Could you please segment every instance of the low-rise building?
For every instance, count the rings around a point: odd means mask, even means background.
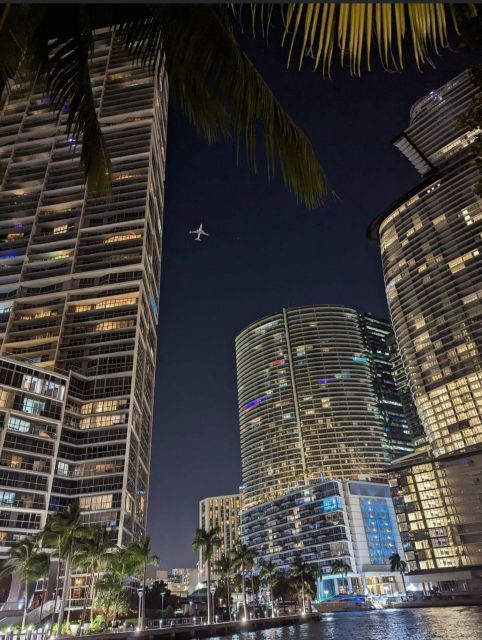
[[[403,554],[389,486],[382,483],[329,479],[323,479],[318,483],[291,491],[285,495],[242,512],[241,517],[241,532],[243,541],[264,561],[271,561],[281,569],[287,570],[298,555],[303,561],[312,565],[319,576],[319,591],[333,594],[345,589],[368,592],[381,595],[394,593],[402,590],[401,577],[390,571],[389,557],[393,553]],[[342,561],[351,569],[346,576],[334,573],[334,561]]]
[[[190,593],[191,573],[196,570],[190,568],[175,568],[168,572],[167,579],[167,587],[173,595],[180,596],[186,596]]]

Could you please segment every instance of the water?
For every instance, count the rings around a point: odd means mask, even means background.
[[[224,636],[222,640],[482,640],[482,607],[449,607],[443,608],[350,612],[341,612],[333,614],[323,614],[321,622],[312,622],[304,624]]]

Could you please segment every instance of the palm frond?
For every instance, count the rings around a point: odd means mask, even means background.
[[[159,4],[145,7],[138,18],[119,27],[116,31],[129,52],[140,65],[160,74],[161,69],[165,69],[169,80],[170,96],[180,103],[193,121],[208,139],[225,138],[230,132],[235,139],[239,155],[241,145],[245,148],[247,160],[251,169],[257,170],[257,143],[259,126],[264,130],[264,151],[268,177],[272,177],[279,162],[284,181],[297,198],[311,208],[317,206],[327,193],[326,179],[307,137],[280,105],[259,73],[239,46],[230,24],[228,8],[224,6]],[[201,111],[198,101],[201,96]]]
[[[324,76],[330,75],[334,48],[338,48],[342,67],[348,56],[350,73],[360,77],[364,61],[370,71],[372,43],[376,43],[380,60],[385,68],[403,69],[405,44],[409,35],[414,58],[419,68],[427,63],[433,66],[432,55],[438,54],[440,49],[448,47],[447,24],[452,23],[458,32],[459,15],[453,5],[438,3],[330,3],[293,3],[278,6],[283,26],[282,44],[288,44],[288,66],[296,53],[300,69],[306,57],[313,59],[315,69],[321,68]],[[252,15],[253,22],[257,18],[263,30],[267,26],[260,11]],[[476,15],[477,11],[475,4],[470,4],[466,6],[471,15]]]
[[[80,166],[83,173],[89,195],[108,193],[111,183],[111,165],[104,138],[97,118],[95,101],[90,79],[89,64],[93,47],[93,34],[88,12],[82,4],[72,8],[79,14],[65,24],[65,28],[61,38],[51,38],[50,13],[44,10],[32,29],[25,51],[24,65],[37,71],[37,82],[50,97],[51,106],[58,118],[67,110],[66,127],[67,137],[73,141],[73,148],[81,144],[80,159]]]
[[[24,56],[32,31],[41,19],[43,12],[42,7],[23,4],[15,4],[9,3],[3,5],[0,9],[0,78],[5,86],[9,87],[14,78],[18,78],[21,67],[21,62]]]

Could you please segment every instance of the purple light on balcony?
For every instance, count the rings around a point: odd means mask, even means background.
[[[267,401],[269,396],[265,395],[246,403],[242,408],[243,411],[246,411],[257,406],[263,402]]]

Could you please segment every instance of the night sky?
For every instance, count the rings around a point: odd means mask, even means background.
[[[366,225],[419,181],[416,172],[390,141],[408,125],[410,108],[414,101],[461,71],[472,59],[461,53],[449,53],[438,59],[436,71],[427,66],[421,74],[413,65],[402,74],[388,73],[380,69],[357,80],[334,65],[334,80],[325,80],[307,65],[303,71],[286,70],[286,52],[281,50],[273,33],[268,48],[262,40],[244,39],[245,48],[280,101],[309,136],[339,200],[329,198],[321,209],[310,211],[297,204],[278,177],[269,184],[263,174],[253,175],[242,162],[237,168],[234,146],[225,145],[210,146],[198,137],[176,105],[170,104],[168,128],[167,166],[156,391],[149,505],[149,532],[163,568],[196,566],[191,544],[198,521],[198,503],[201,498],[237,492],[241,480],[234,344],[235,337],[247,324],[286,307],[313,304],[341,304],[388,318],[378,249],[366,240]],[[202,222],[210,237],[196,243],[188,232]]]

